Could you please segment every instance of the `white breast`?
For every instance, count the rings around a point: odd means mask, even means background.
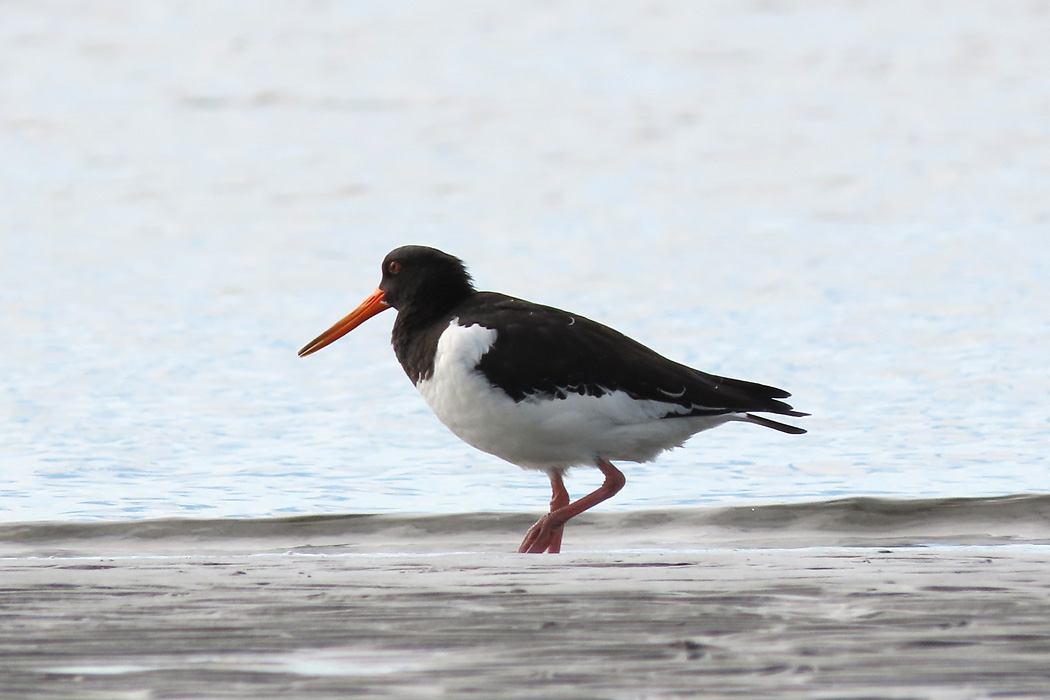
[[[547,470],[594,464],[598,456],[608,460],[648,461],[664,450],[679,446],[694,433],[722,424],[736,416],[662,418],[669,413],[684,412],[684,408],[672,403],[633,399],[619,390],[598,397],[570,394],[564,400],[541,397],[529,398],[517,403],[487,379],[477,368],[480,359],[495,343],[498,331],[477,325],[463,327],[454,319],[439,339],[433,372],[430,378],[417,382],[417,388],[433,412],[455,434],[470,445],[524,468]]]

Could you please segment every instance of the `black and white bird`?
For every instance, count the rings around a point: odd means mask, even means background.
[[[343,336],[369,318],[391,307],[398,310],[392,333],[393,349],[402,367],[433,412],[456,435],[474,447],[524,468],[547,472],[552,486],[551,510],[528,531],[519,552],[559,552],[564,524],[571,518],[618,493],[626,480],[613,461],[647,462],[666,450],[680,446],[694,434],[736,420],[798,435],[807,431],[754,414],[761,412],[796,417],[807,416],[781,400],[791,395],[775,387],[707,374],[668,359],[615,330],[578,315],[493,292],[477,292],[462,260],[433,248],[404,245],[385,256],[379,288],[349,314],[298,352],[306,357]],[[563,483],[563,472],[574,466],[595,466],[606,476],[603,484],[593,492],[572,502]]]

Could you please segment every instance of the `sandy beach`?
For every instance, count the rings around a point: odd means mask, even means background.
[[[830,521],[852,512],[864,528],[825,528],[814,538],[814,505],[772,508],[754,528],[741,523],[748,509],[593,515],[572,524],[565,555],[528,556],[509,553],[529,515],[309,518],[253,522],[192,521],[4,526],[3,531],[0,678],[3,698],[663,698],[690,697],[792,698],[933,698],[1046,697],[1050,692],[1050,563],[1044,543],[1003,544],[1007,527],[980,527],[952,544],[918,544],[943,526],[951,501],[879,524],[878,508],[855,501],[836,503]],[[1017,498],[1039,524],[1040,497]],[[819,546],[795,546],[806,531]],[[843,546],[844,537],[867,544]]]

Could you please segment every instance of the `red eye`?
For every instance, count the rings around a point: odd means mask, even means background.
[[[401,271],[402,267],[401,263],[395,260],[388,263],[387,272],[392,275],[396,275]]]

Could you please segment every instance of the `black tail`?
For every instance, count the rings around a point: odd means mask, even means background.
[[[790,434],[803,434],[807,432],[805,429],[771,420],[767,418],[748,413],[745,414],[748,421],[756,424]],[[808,416],[809,414],[793,410],[785,413],[783,414],[798,417]]]

